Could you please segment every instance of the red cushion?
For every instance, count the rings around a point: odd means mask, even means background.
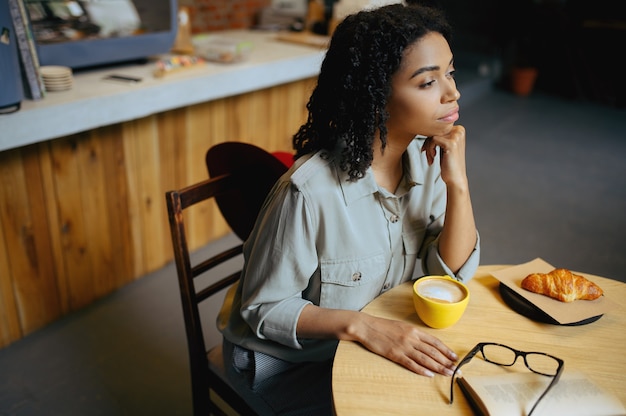
[[[288,167],[288,168],[292,166],[294,162],[294,156],[292,153],[281,151],[275,151],[277,152],[272,152],[273,155],[281,161],[284,165]]]

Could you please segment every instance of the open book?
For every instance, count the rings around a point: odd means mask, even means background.
[[[477,414],[485,416],[526,416],[538,398],[550,382],[552,378],[533,373],[529,371],[494,375],[468,375],[457,379],[459,386]],[[618,398],[595,383],[580,372],[565,371],[558,382],[547,394],[538,405],[532,416],[556,416],[560,415],[575,416],[626,416],[626,410]]]

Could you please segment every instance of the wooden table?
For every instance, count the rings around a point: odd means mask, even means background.
[[[405,283],[380,296],[364,308],[364,312],[377,316],[410,322],[435,335],[462,357],[479,342],[490,341],[502,343],[521,350],[545,352],[564,359],[566,369],[579,370],[597,383],[613,393],[626,405],[626,289],[626,283],[581,273],[600,285],[606,296],[620,305],[592,323],[580,326],[559,326],[535,322],[515,312],[502,300],[498,288],[499,282],[489,273],[507,266],[481,266],[469,284],[471,299],[464,316],[452,327],[444,329],[430,329],[417,318],[412,301],[412,284]],[[337,416],[394,415],[422,414],[427,415],[469,415],[474,414],[455,382],[454,404],[448,405],[450,378],[438,375],[433,378],[419,376],[388,360],[370,352],[356,342],[340,341],[336,354],[333,369],[333,399]]]

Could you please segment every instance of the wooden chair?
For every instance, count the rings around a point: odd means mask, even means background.
[[[240,270],[207,284],[203,283],[208,279],[197,279],[200,275],[205,275],[224,263],[242,253],[242,243],[203,260],[195,260],[196,264],[192,264],[185,228],[184,210],[203,201],[214,199],[226,221],[240,239],[244,242],[251,231],[260,208],[271,187],[287,168],[283,163],[269,153],[255,146],[236,142],[226,142],[213,147],[207,152],[206,161],[210,175],[209,179],[182,189],[166,192],[166,201],[186,331],[191,378],[194,415],[221,415],[232,414],[232,410],[241,415],[254,415],[259,413],[250,403],[251,399],[241,394],[226,380],[220,340],[211,340],[218,345],[207,352],[205,338],[199,306],[203,301],[209,302],[212,296],[239,281]]]

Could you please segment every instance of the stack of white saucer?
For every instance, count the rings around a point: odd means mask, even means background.
[[[73,85],[73,76],[71,68],[63,66],[54,66],[40,66],[41,73],[46,91],[62,91],[71,89]]]

